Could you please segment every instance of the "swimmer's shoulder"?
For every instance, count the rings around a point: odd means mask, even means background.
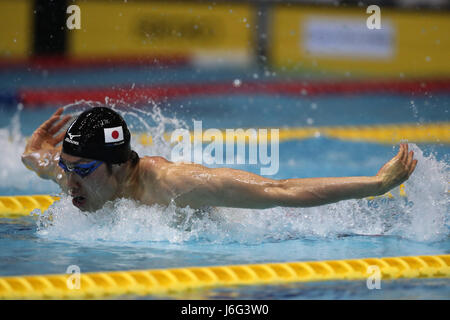
[[[140,159],[140,168],[141,174],[145,174],[147,178],[155,178],[159,179],[164,178],[172,179],[173,178],[177,178],[181,172],[194,171],[196,172],[207,169],[207,168],[199,164],[187,162],[174,162],[170,161],[163,157],[159,156],[145,156]]]
[[[163,157],[159,156],[147,156],[140,158],[139,164],[141,173],[147,176],[147,178],[155,178],[160,176],[162,172],[166,170],[168,166],[169,166],[174,163],[170,161]]]
[[[142,202],[148,204],[158,203],[159,204],[166,205],[170,202],[165,198],[167,198],[165,190],[161,187],[165,184],[166,168],[172,163],[162,156],[145,156],[140,158],[139,163],[139,168],[137,172],[138,186],[136,194],[137,194],[136,198]]]
[[[143,167],[150,169],[153,169],[158,168],[172,164],[174,163],[170,161],[163,157],[159,156],[145,156],[141,158],[140,159],[140,163],[142,163]]]

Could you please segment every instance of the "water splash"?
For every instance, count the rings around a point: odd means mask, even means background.
[[[31,189],[36,193],[42,193],[50,191],[58,190],[51,182],[42,180],[33,172],[25,168],[21,161],[21,157],[26,145],[26,138],[21,134],[20,115],[23,109],[23,105],[19,104],[16,111],[11,120],[9,126],[0,129],[0,148],[5,156],[0,157],[0,189],[2,194],[6,194],[23,193]]]
[[[9,156],[4,157],[0,157],[0,194],[7,194],[51,193],[58,192],[59,188],[53,182],[39,178],[35,173],[27,169],[21,162],[21,156],[26,147],[27,137],[21,134],[20,116],[23,110],[23,106],[19,104],[17,110],[13,116],[8,126],[0,129],[0,149]],[[159,155],[170,159],[171,144],[164,137],[164,133],[179,128],[189,128],[183,121],[177,119],[164,116],[158,106],[152,102],[148,105],[148,111],[126,105],[120,101],[114,101],[109,99],[109,106],[121,114],[129,124],[131,132],[144,132],[153,137],[153,145],[145,145],[140,144],[136,136],[132,136],[131,143],[132,148],[141,156],[148,156]],[[86,101],[82,100],[77,102],[64,106],[64,114],[69,114],[75,116],[88,108],[105,105],[98,102]],[[63,130],[67,130],[68,125]]]
[[[417,146],[411,145],[419,161],[415,172],[406,183],[407,198],[400,197],[398,188],[393,191],[394,199],[385,198],[350,200],[313,208],[275,208],[262,210],[227,208],[214,208],[199,212],[188,207],[180,209],[171,204],[167,207],[141,205],[131,200],[121,199],[108,203],[103,209],[91,214],[84,214],[72,205],[69,198],[64,198],[38,217],[38,234],[45,238],[81,241],[104,241],[118,243],[148,242],[159,241],[174,243],[195,242],[256,244],[306,238],[334,238],[349,235],[362,235],[373,236],[386,235],[427,242],[445,240],[449,235],[448,211],[449,206],[448,189],[449,168],[447,164],[437,161],[432,155],[427,158]]]
[[[449,188],[450,174],[449,165],[443,161],[437,161],[432,153],[426,158],[421,149],[412,143],[412,149],[419,162],[415,171],[406,184],[406,192],[408,196],[408,202],[401,202],[398,211],[402,216],[400,220],[404,221],[392,227],[390,233],[421,241],[430,241],[444,239],[449,236],[450,218],[449,212],[450,212]]]
[[[441,241],[449,238],[449,199],[448,195],[449,167],[446,160],[437,161],[433,154],[426,156],[418,146],[409,144],[419,162],[415,172],[406,183],[407,199],[400,197],[398,188],[392,192],[396,199],[380,198],[342,201],[338,203],[312,208],[278,208],[260,210],[225,208],[216,208],[201,212],[188,208],[179,209],[172,205],[166,207],[156,206],[143,206],[132,200],[120,199],[110,203],[96,213],[86,215],[73,206],[69,198],[63,196],[62,200],[52,205],[47,212],[40,213],[37,222],[39,236],[53,240],[102,241],[126,244],[152,241],[178,243],[191,242],[257,244],[303,238],[334,238],[347,235],[394,236],[417,241]],[[47,193],[57,187],[51,182],[42,180],[22,165],[20,156],[25,147],[26,140],[20,133],[20,107],[8,128],[0,128],[0,148],[11,156],[0,158],[1,178],[0,188],[23,190]],[[165,133],[178,128],[187,128],[186,124],[175,118],[165,117],[159,108],[154,105],[147,109],[129,107],[125,110],[119,103],[112,103],[112,107],[123,115],[132,131],[145,132],[153,137],[153,144],[144,146],[132,137],[132,147],[141,155],[160,155],[169,159],[171,148],[170,144],[164,137]],[[78,113],[82,107],[81,103],[66,106],[65,113]]]
[[[172,147],[171,143],[164,137],[165,133],[178,129],[188,129],[188,125],[185,122],[174,117],[165,116],[158,104],[151,100],[148,101],[147,105],[139,107],[134,106],[120,100],[115,100],[106,98],[105,103],[86,101],[81,101],[65,106],[65,113],[77,115],[88,108],[102,106],[106,105],[121,115],[125,119],[130,131],[138,135],[132,136],[131,143],[132,148],[141,156],[160,156],[170,158]],[[141,132],[152,137],[152,144],[148,145],[139,144],[138,137]]]

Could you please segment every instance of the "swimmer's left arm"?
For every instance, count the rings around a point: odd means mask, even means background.
[[[408,144],[401,144],[397,155],[384,165],[375,176],[361,177],[312,178],[306,179],[291,179],[285,180],[285,187],[295,193],[297,189],[304,199],[306,206],[314,206],[337,202],[342,200],[355,199],[359,199],[371,196],[377,196],[382,195],[406,181],[414,171],[417,164],[417,160],[415,160],[413,151],[408,152]],[[295,205],[295,197],[292,197],[294,203]]]
[[[188,205],[195,208],[210,206],[263,209],[280,206],[285,207],[308,207],[317,206],[353,198],[360,198],[378,194],[381,186],[381,180],[375,177],[342,177],[275,180],[265,178],[248,172],[232,169],[209,169],[199,174],[197,170],[193,171],[186,169],[182,176],[171,176],[177,179],[178,188],[170,188],[175,191],[173,199],[178,206],[184,207]],[[190,173],[198,176],[194,178],[183,176]]]
[[[295,207],[307,207],[323,205],[343,200],[363,198],[369,196],[381,195],[404,182],[412,173],[417,163],[413,158],[413,151],[408,154],[407,145],[401,145],[399,153],[382,167],[376,176],[362,177],[338,177],[274,180],[244,171],[226,168],[208,168],[195,164],[171,164],[166,167],[165,172],[159,179],[160,185],[164,185],[167,191],[172,192],[172,198],[177,205],[194,207],[215,206],[264,209],[278,206]]]

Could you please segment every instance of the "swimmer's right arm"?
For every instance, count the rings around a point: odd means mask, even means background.
[[[60,118],[64,108],[59,108],[53,115],[38,128],[35,131],[27,142],[24,153],[22,155],[22,161],[27,168],[37,173],[42,179],[50,179],[58,183],[57,179],[57,175],[61,173],[62,169],[58,167],[58,162],[61,146],[56,146],[64,139],[65,132],[58,133],[63,126],[71,119],[70,114]]]

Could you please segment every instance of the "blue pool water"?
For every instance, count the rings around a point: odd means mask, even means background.
[[[219,209],[204,217],[194,216],[192,210],[141,206],[131,201],[117,200],[112,207],[87,216],[82,214],[64,197],[38,218],[0,219],[0,276],[35,274],[65,273],[68,266],[77,264],[82,272],[296,261],[415,255],[446,254],[450,253],[448,183],[450,146],[444,144],[410,145],[420,163],[406,185],[407,199],[400,197],[397,190],[392,191],[396,199],[354,200],[308,209],[277,208],[265,210]],[[431,96],[375,95],[304,97],[270,96],[204,96],[168,100],[154,108],[152,104],[136,106],[142,111],[134,111],[140,118],[127,113],[126,118],[134,132],[148,132],[156,135],[182,127],[193,128],[193,120],[202,120],[204,128],[271,128],[398,123],[424,123],[449,121],[450,95],[441,94]],[[382,165],[396,154],[398,147],[364,142],[350,142],[320,137],[280,143],[280,169],[273,179],[312,177],[374,175]],[[422,280],[383,281],[381,290],[368,290],[364,282],[331,282],[245,288],[222,288],[171,295],[167,298],[258,299],[387,299],[395,298],[450,299],[449,280]],[[40,179],[21,164],[20,155],[24,148],[26,137],[55,110],[56,105],[37,110],[24,109],[20,111],[14,106],[2,105],[0,109],[0,149],[9,156],[0,158],[0,195],[60,193],[53,183]],[[148,83],[174,81],[182,82],[197,81],[202,77],[183,70],[171,77],[161,70],[153,71],[153,77],[140,71],[127,69],[102,76],[91,72],[66,73],[47,76],[26,73],[0,74],[0,89],[5,92],[22,87],[45,87],[110,84],[137,82]],[[158,139],[153,146],[142,146],[134,139],[131,143],[140,155],[170,155],[168,145]],[[249,75],[224,72],[212,75],[221,81],[237,78],[245,80]],[[246,164],[232,167],[259,173],[259,166]],[[50,225],[45,217],[51,213],[55,219]],[[66,113],[77,109],[68,107]]]

